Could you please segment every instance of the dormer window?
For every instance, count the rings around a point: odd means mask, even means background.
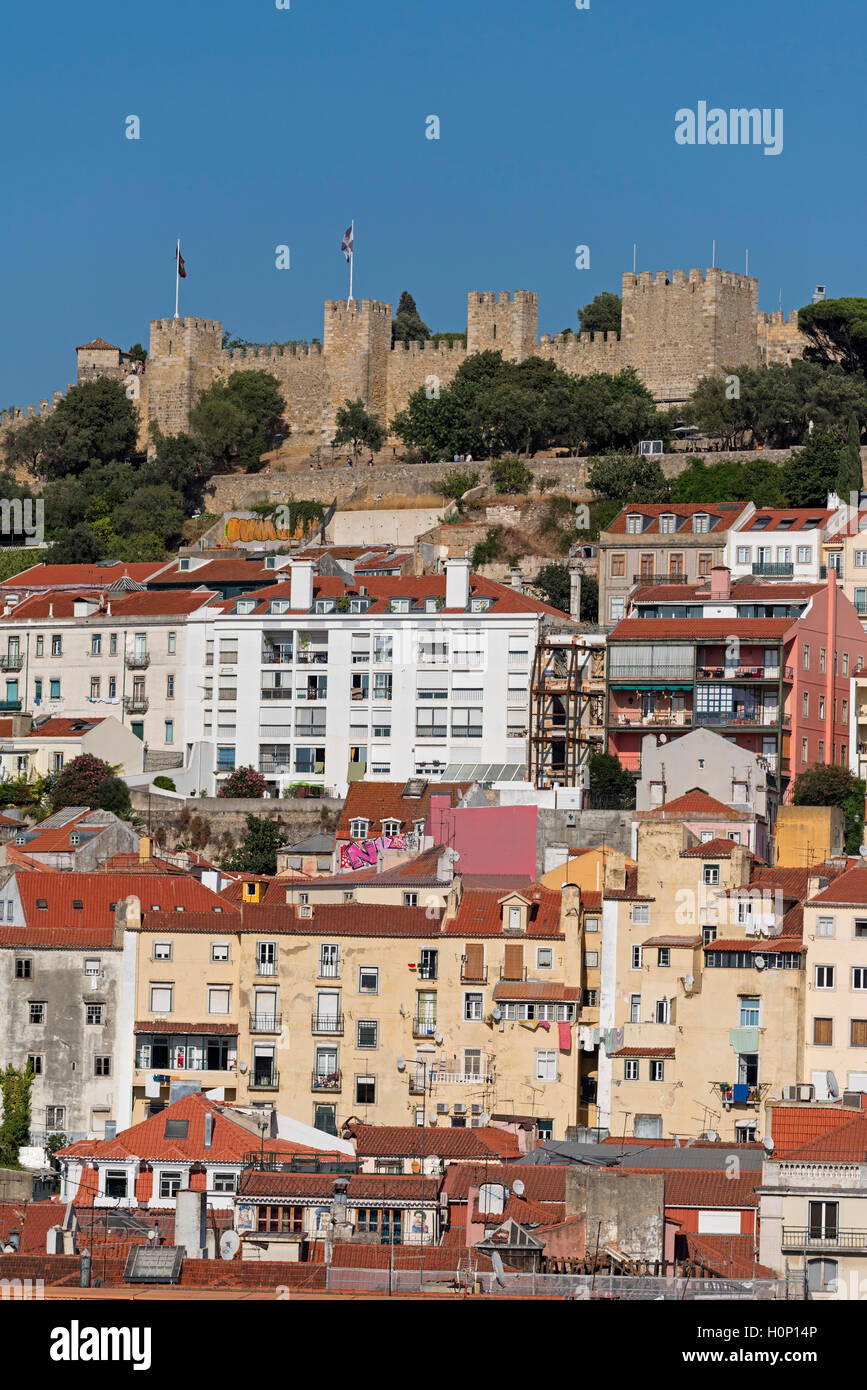
[[[362,818],[353,818],[350,822],[350,837],[354,840],[362,840],[366,838],[368,834],[370,823],[368,819]]]
[[[661,534],[666,534],[674,533],[676,529],[676,517],[672,514],[664,514],[660,516],[659,529]]]
[[[369,600],[366,598],[352,598],[350,601],[350,613],[365,613],[369,606]]]
[[[315,612],[318,614],[328,614],[336,611],[336,600],[333,598],[320,598],[315,600]]]
[[[392,598],[390,601],[390,611],[396,613],[408,613],[410,610],[410,602],[409,598]]]
[[[239,614],[248,614],[253,612],[255,608],[255,600],[247,599],[237,600],[236,611]]]
[[[490,598],[472,598],[470,608],[471,612],[485,612],[489,610],[491,603]]]
[[[191,568],[191,561],[189,557],[179,559],[179,571],[189,571]]]
[[[276,556],[267,556],[265,559],[265,568],[268,570],[272,570],[276,569]]]
[[[529,909],[529,902],[518,894],[514,893],[500,900],[501,920],[503,932],[517,934],[526,932]]]
[[[709,531],[709,515],[700,513],[695,515],[692,520],[692,528],[694,533],[705,533]]]
[[[631,513],[626,516],[626,532],[629,534],[640,534],[642,530],[643,517],[639,514]]]
[[[271,615],[283,615],[289,611],[289,600],[272,600],[269,607],[269,611]]]
[[[395,819],[384,819],[382,823],[383,829],[383,834],[387,836],[396,836],[400,834],[400,821]]]
[[[80,843],[80,836],[74,832],[70,834],[70,846],[78,846]]]
[[[27,841],[26,834],[22,833],[17,833],[15,837],[15,842],[16,846],[22,846],[26,845]]]

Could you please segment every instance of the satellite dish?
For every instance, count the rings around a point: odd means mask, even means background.
[[[428,1112],[428,1123],[433,1126],[436,1123],[437,1117],[435,1112]]]
[[[765,968],[766,962],[764,956],[756,955],[754,963],[756,969],[761,971]]]
[[[240,1238],[236,1231],[229,1229],[223,1232],[220,1241],[220,1255],[223,1260],[232,1260],[240,1247]]]
[[[684,983],[687,989],[693,988],[694,981],[694,977],[690,972],[684,976]]]
[[[524,1181],[520,1179],[516,1179],[512,1185],[513,1194],[519,1197],[523,1196],[525,1189]]]
[[[434,1035],[435,1041],[437,1045],[441,1045],[443,1041],[443,1037],[442,1033],[438,1031]]]
[[[498,1006],[493,1008],[492,1013],[492,1018],[495,1022],[499,1022],[502,1018],[502,1009]]]
[[[773,1138],[770,1136],[766,1136],[763,1141],[763,1146],[767,1154],[769,1155],[773,1152],[775,1145]]]
[[[663,734],[658,735],[658,742],[661,744],[665,744],[667,741],[667,735]]]
[[[242,1074],[247,1072],[247,1062],[242,1060],[239,1064],[239,1067]]]
[[[399,1072],[403,1072],[406,1067],[406,1060],[402,1057],[398,1057],[396,1063],[397,1068]]]
[[[862,857],[867,857],[867,845],[863,844],[859,848],[859,855]]]
[[[828,1092],[832,1099],[839,1099],[839,1087],[835,1075],[831,1070],[826,1073],[826,1081]]]
[[[490,1115],[486,1112],[482,1112],[479,1118],[481,1126],[486,1127],[490,1122]]]
[[[491,1252],[491,1260],[493,1269],[497,1282],[501,1287],[505,1287],[505,1282],[504,1271],[501,1257],[498,1252],[495,1250]]]

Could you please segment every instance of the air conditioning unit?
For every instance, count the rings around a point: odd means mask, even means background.
[[[477,1103],[473,1103],[470,1108],[472,1115],[479,1115],[482,1113],[482,1109],[481,1104]]]
[[[812,1101],[815,1097],[815,1087],[811,1084],[799,1084],[797,1088],[798,1094],[799,1101]]]
[[[442,1115],[448,1114],[449,1108],[447,1103],[443,1102],[437,1102],[436,1107],[437,1114]]]
[[[791,1102],[799,1100],[799,1090],[798,1086],[786,1086],[782,1088],[782,1097],[783,1101]]]
[[[862,1109],[862,1093],[860,1092],[847,1090],[842,1093],[842,1104],[846,1107]]]
[[[466,1113],[466,1104],[462,1102],[456,1102],[453,1106],[453,1110],[455,1114],[460,1115]]]

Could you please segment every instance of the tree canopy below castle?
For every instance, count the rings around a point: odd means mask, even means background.
[[[235,371],[224,381],[216,381],[202,392],[189,415],[190,426],[212,460],[224,468],[239,466],[247,471],[254,471],[260,467],[260,456],[272,445],[276,432],[289,433],[285,421],[286,403],[276,378],[263,370]]]
[[[798,313],[798,330],[808,338],[804,354],[805,360],[825,366],[838,363],[844,372],[867,375],[867,298],[849,297],[826,300],[804,306]]]
[[[392,322],[392,342],[422,341],[430,339],[431,335],[430,330],[419,315],[414,298],[408,291],[403,291],[400,297],[397,311]]]
[[[621,330],[622,302],[618,295],[606,291],[596,295],[592,301],[577,310],[581,332],[615,332],[619,335]]]

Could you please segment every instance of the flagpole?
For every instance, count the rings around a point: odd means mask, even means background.
[[[349,294],[347,302],[348,306],[352,299],[353,285],[354,255],[354,218],[351,223],[350,248],[350,271]]]
[[[176,256],[176,293],[174,318],[179,317],[178,313],[180,266],[179,238],[177,241]]]

